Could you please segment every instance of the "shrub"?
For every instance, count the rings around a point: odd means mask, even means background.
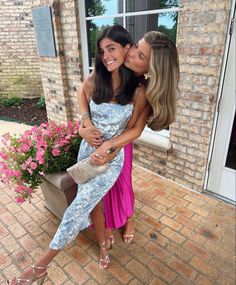
[[[41,96],[38,101],[37,103],[37,107],[40,109],[45,109],[46,105],[45,102],[45,97],[43,96]]]
[[[18,106],[22,104],[22,98],[15,96],[14,96],[10,98],[3,98],[2,101],[2,105],[5,107]]]
[[[14,184],[16,195],[16,200],[19,204],[25,202],[26,200],[31,201],[32,195],[41,182],[41,177],[47,174],[66,170],[70,166],[76,163],[79,146],[82,139],[79,135],[79,124],[75,122],[69,122],[66,124],[56,124],[55,122],[42,123],[39,127],[34,127],[30,130],[24,132],[22,136],[18,137],[5,134],[1,139],[4,147],[0,150],[0,177],[3,183],[9,185]]]

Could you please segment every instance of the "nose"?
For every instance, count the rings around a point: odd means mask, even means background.
[[[106,51],[104,51],[103,54],[103,59],[105,60],[109,57],[109,53]]]

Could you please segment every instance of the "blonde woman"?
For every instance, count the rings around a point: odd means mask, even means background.
[[[115,154],[109,155],[106,154],[107,149],[114,147],[118,150],[124,145],[125,159],[121,174],[116,182],[111,189],[105,196],[103,200],[104,206],[105,221],[108,235],[114,244],[114,238],[112,234],[112,229],[117,229],[123,227],[123,231],[122,238],[125,243],[130,243],[134,237],[134,225],[133,221],[134,197],[132,186],[132,141],[140,136],[146,124],[153,130],[161,130],[169,125],[174,121],[176,114],[176,100],[178,91],[179,71],[178,53],[175,44],[164,34],[156,31],[152,31],[145,34],[143,38],[129,49],[125,61],[125,66],[134,71],[140,82],[146,89],[146,97],[150,105],[144,109],[136,123],[122,134],[109,141],[103,142],[99,130],[90,125],[89,116],[84,123],[87,128],[81,129],[81,135],[92,145],[98,147],[93,156],[97,164],[102,164],[114,158]],[[84,100],[80,98],[80,107],[81,111],[85,112],[89,111]],[[101,202],[93,211],[93,216],[96,216],[96,212],[101,206]]]

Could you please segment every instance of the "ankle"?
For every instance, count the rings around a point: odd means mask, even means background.
[[[129,216],[131,217],[127,217],[126,222],[129,223],[134,221],[134,216]]]

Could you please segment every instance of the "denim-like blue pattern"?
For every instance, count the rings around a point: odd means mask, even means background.
[[[78,191],[75,199],[65,212],[63,218],[55,235],[49,246],[52,249],[56,250],[64,248],[69,243],[75,239],[79,232],[87,227],[91,224],[90,217],[90,213],[97,204],[111,188],[117,179],[122,169],[124,158],[124,154],[122,149],[113,161],[109,163],[110,167],[106,172],[101,174],[87,182],[83,184],[78,185]],[[98,105],[91,101],[90,104],[90,108],[91,118],[95,126],[100,129],[104,139],[107,140],[123,131],[132,114],[133,109],[133,105],[129,104],[124,106],[111,103],[103,103]],[[83,140],[81,143],[78,156],[78,160],[88,157],[95,149],[89,145]]]

